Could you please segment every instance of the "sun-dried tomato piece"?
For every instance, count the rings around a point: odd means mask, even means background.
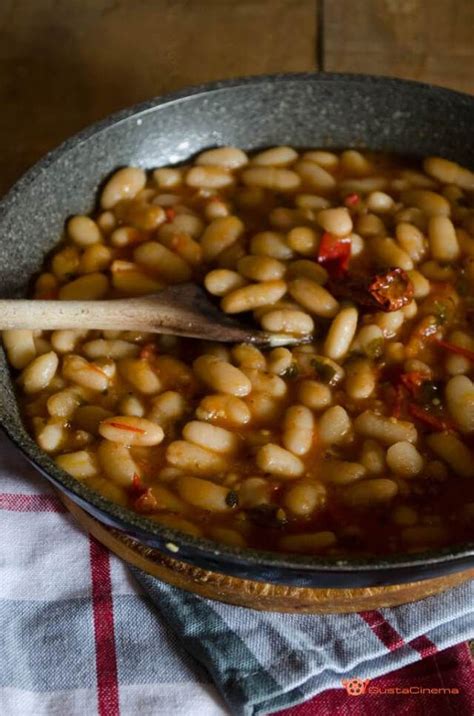
[[[399,267],[381,274],[376,275],[371,281],[368,288],[369,292],[382,310],[388,312],[395,311],[410,303],[413,299],[414,293],[414,288],[406,272]]]
[[[409,392],[413,395],[417,395],[419,389],[424,383],[430,379],[430,376],[420,371],[409,371],[411,372],[402,373],[400,376],[400,381]]]
[[[362,306],[386,312],[390,312],[398,310],[412,301],[414,293],[413,285],[405,271],[399,267],[368,278],[357,275],[348,275],[344,281],[330,283],[330,290],[337,297],[349,299]]]
[[[135,499],[133,503],[133,509],[139,512],[144,514],[151,513],[155,512],[158,508],[158,503],[153,493],[151,488],[146,488],[144,492]]]
[[[357,205],[360,201],[360,195],[357,193],[352,193],[348,195],[347,195],[344,200],[344,204],[348,207],[352,207]]]
[[[324,232],[319,246],[317,260],[328,272],[331,277],[335,278],[339,278],[347,272],[351,253],[351,242],[350,238],[337,238],[328,232]]]
[[[436,431],[442,431],[455,429],[452,422],[448,419],[434,415],[434,414],[426,410],[422,406],[412,403],[408,405],[408,410],[411,416],[423,423],[427,426]]]

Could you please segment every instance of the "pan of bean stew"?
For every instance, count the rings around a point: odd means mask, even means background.
[[[264,330],[301,337],[301,344],[262,351],[252,345],[233,345],[134,331],[62,330],[5,330],[1,365],[0,418],[6,433],[55,485],[96,518],[192,564],[241,577],[299,586],[366,586],[401,583],[446,574],[474,565],[474,248],[474,98],[428,85],[383,78],[335,75],[287,75],[230,81],[192,89],[127,110],[77,135],[41,161],[11,190],[0,206],[1,287],[3,297],[98,300],[139,296],[190,281],[201,285],[224,312]]]

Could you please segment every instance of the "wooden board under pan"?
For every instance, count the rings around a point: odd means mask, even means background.
[[[285,586],[238,578],[206,570],[171,557],[145,545],[119,531],[105,526],[87,513],[58,490],[58,496],[69,511],[83,528],[124,561],[167,583],[206,598],[259,610],[295,613],[345,613],[394,606],[418,600],[441,592],[474,578],[474,569],[467,570],[427,580],[381,587],[325,589]]]

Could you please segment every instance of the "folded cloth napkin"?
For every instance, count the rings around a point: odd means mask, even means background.
[[[406,715],[428,713],[432,716],[451,713],[462,716],[474,713],[474,670],[465,646],[440,651],[474,636],[472,584],[412,605],[351,615],[309,616],[262,613],[212,602],[165,585],[137,570],[132,571],[77,527],[47,484],[2,435],[0,440],[0,716],[154,716],[187,715],[264,714],[290,708],[284,716],[362,716],[391,707]],[[341,679],[360,679],[366,694],[356,698],[342,688]],[[415,689],[410,695],[385,694],[381,689],[400,687]],[[422,694],[420,688],[458,689],[460,693]],[[357,690],[357,682],[348,687]]]
[[[137,569],[131,569],[135,576],[177,635],[184,648],[206,668],[233,713],[240,716],[254,716],[272,713],[301,702],[324,691],[342,686],[342,681],[371,679],[409,664],[474,636],[474,583],[470,582],[442,594],[411,604],[389,609],[374,610],[345,615],[297,615],[259,612],[204,599],[169,586]]]

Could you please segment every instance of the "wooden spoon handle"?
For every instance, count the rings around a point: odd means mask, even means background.
[[[132,329],[139,330],[150,330],[150,310],[145,310],[141,303],[135,304],[133,300],[119,300],[106,301],[66,301],[44,300],[0,300],[0,329],[10,329],[14,328],[51,330],[64,329],[103,329],[126,330]]]
[[[157,294],[133,298],[90,301],[78,300],[69,301],[49,300],[14,300],[0,299],[0,330],[11,329],[37,329],[48,330],[71,329],[134,330],[190,337],[222,342],[244,342],[267,347],[301,342],[301,338],[286,335],[270,334],[250,328],[223,313],[218,307],[211,303],[201,288],[191,284],[168,287]]]

